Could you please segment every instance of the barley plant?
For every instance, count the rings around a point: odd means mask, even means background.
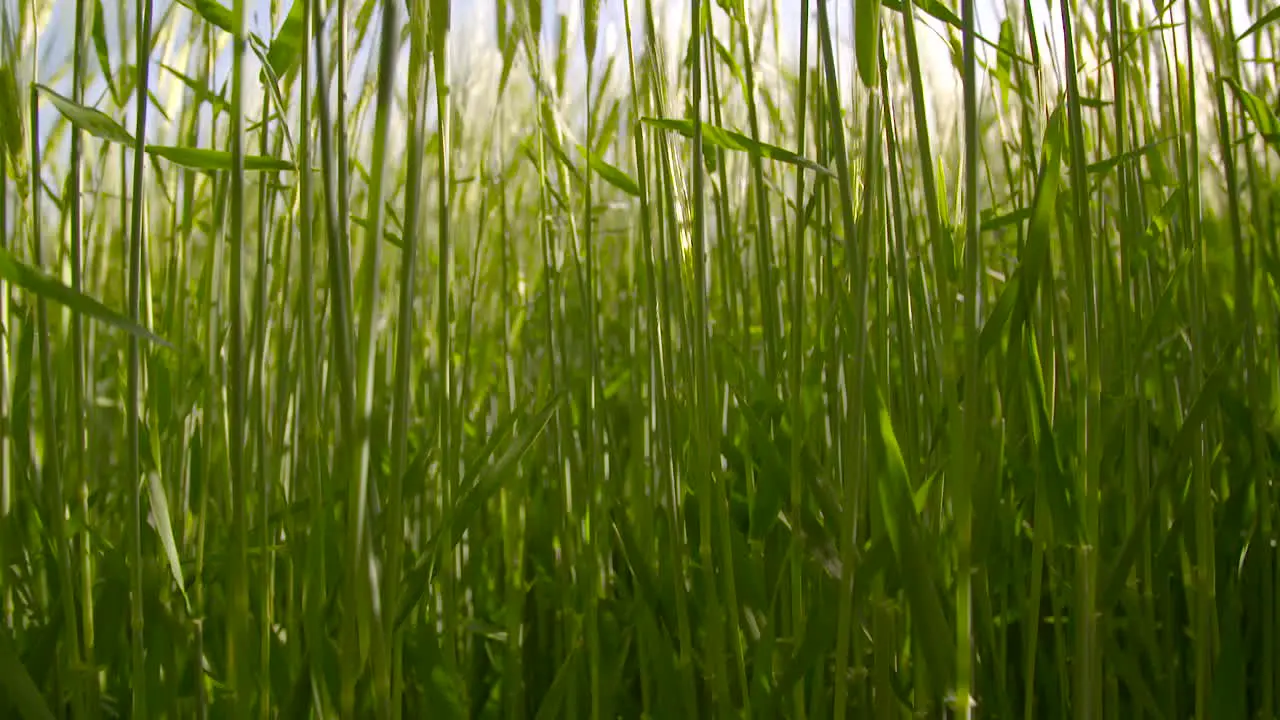
[[[1280,206],[1279,11],[1252,0],[571,0],[0,0],[0,718],[591,718],[905,718],[1274,719],[1280,712],[1276,482],[1280,461]]]

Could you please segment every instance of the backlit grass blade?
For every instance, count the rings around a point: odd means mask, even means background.
[[[1036,187],[1027,227],[1027,239],[1020,252],[1018,268],[996,302],[995,307],[982,327],[979,342],[979,357],[984,357],[996,346],[1012,318],[1013,325],[1007,328],[1010,334],[1020,331],[1020,324],[1031,317],[1038,285],[1049,257],[1052,223],[1058,203],[1064,125],[1061,107],[1050,116],[1044,140],[1044,152],[1040,168],[1040,177]]]
[[[615,166],[608,163],[594,153],[589,153],[583,145],[577,145],[579,152],[585,157],[590,168],[604,180],[619,190],[633,197],[638,197],[640,193],[639,187],[635,180]]]
[[[857,0],[854,4],[855,21],[854,25],[855,43],[855,51],[859,73],[866,87],[876,87],[879,82],[880,15],[881,7],[880,0]]]
[[[95,0],[95,6],[93,14],[92,39],[97,59],[111,95],[117,104],[122,104],[122,98],[111,67],[109,48],[107,42],[104,14],[101,0]]]
[[[1241,40],[1260,31],[1280,18],[1280,7],[1273,7],[1262,15],[1260,18],[1235,37],[1236,43]]]
[[[127,145],[134,145],[134,139],[125,129],[104,113],[93,108],[87,107],[61,95],[44,85],[36,85],[40,92],[50,100],[62,115],[79,128],[104,140]]]
[[[184,6],[212,25],[228,33],[235,33],[237,25],[233,11],[227,8],[215,0],[177,0],[178,3]]]
[[[1262,99],[1242,87],[1235,79],[1225,78],[1221,81],[1231,88],[1232,92],[1243,106],[1259,131],[1270,146],[1280,152],[1280,124],[1272,110]]]
[[[233,158],[231,153],[227,151],[176,146],[146,145],[146,152],[186,168],[210,172],[231,170],[233,166]],[[247,171],[294,171],[294,165],[288,161],[279,158],[254,155],[244,155],[243,160],[243,169]]]
[[[151,471],[147,476],[150,505],[152,514],[155,521],[155,530],[161,542],[173,579],[186,602],[187,600],[186,587],[176,540],[173,532],[168,500],[163,486],[157,473]]]
[[[137,337],[167,348],[172,347],[167,341],[89,296],[76,292],[56,279],[17,260],[7,249],[0,247],[0,277],[41,297],[72,309]]]
[[[269,64],[277,78],[285,78],[297,67],[302,46],[305,41],[303,15],[308,0],[293,0],[282,26],[272,39],[266,56]]]
[[[753,140],[742,133],[717,127],[704,122],[701,125],[701,134],[707,144],[723,150],[741,151],[808,169],[828,177],[835,176],[830,170],[789,150],[763,142]],[[692,121],[681,119],[644,117],[643,122],[659,129],[675,132],[689,138],[695,135],[695,127]]]
[[[214,92],[200,82],[161,62],[160,67],[171,74],[192,91],[198,101],[207,102],[217,111],[226,111],[230,108],[222,94]]]

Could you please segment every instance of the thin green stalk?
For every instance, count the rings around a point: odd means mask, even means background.
[[[792,435],[790,465],[790,511],[797,518],[803,513],[805,499],[803,451],[807,437],[807,421],[803,398],[806,315],[806,238],[808,221],[805,212],[805,169],[797,168],[795,174],[795,225],[791,234],[790,329],[791,337],[789,379],[790,418]],[[803,563],[803,552],[798,535],[793,535],[789,554],[790,576],[790,631],[794,637],[802,637],[806,626]],[[803,156],[807,150],[806,141],[809,77],[807,62],[810,41],[809,22],[803,22],[800,28],[800,68],[795,106],[796,152]],[[795,720],[803,720],[807,717],[803,687],[798,683],[792,694],[792,710]],[[809,18],[810,0],[801,0],[800,18]]]
[[[1074,664],[1075,676],[1074,709],[1078,717],[1090,720],[1101,713],[1101,656],[1097,617],[1097,595],[1099,526],[1098,507],[1101,453],[1099,432],[1103,419],[1100,414],[1101,384],[1097,302],[1094,275],[1094,252],[1091,227],[1081,95],[1078,84],[1076,50],[1072,17],[1074,7],[1063,5],[1061,14],[1064,37],[1067,118],[1071,153],[1070,176],[1075,208],[1074,226],[1076,265],[1072,304],[1079,329],[1078,362],[1082,372],[1076,398],[1078,417],[1077,450],[1081,463],[1077,485],[1083,529],[1076,567],[1076,611],[1077,617]]]
[[[268,319],[267,298],[269,220],[271,216],[270,199],[272,194],[267,182],[260,182],[258,189],[258,208],[256,270],[253,293],[251,335],[249,342],[248,375],[253,384],[246,390],[251,399],[250,417],[244,418],[252,433],[253,464],[247,463],[260,483],[259,494],[260,505],[257,509],[261,563],[257,580],[259,584],[258,620],[261,628],[258,639],[257,663],[260,668],[270,668],[273,613],[272,569],[274,564],[274,552],[271,548],[270,501],[273,477],[268,459],[268,445],[266,415],[268,384],[264,376]],[[270,98],[264,84],[261,100],[263,123],[259,129],[259,153],[264,156],[268,154]],[[270,678],[259,673],[257,686],[259,693],[258,715],[263,720],[267,720],[272,707]]]
[[[142,536],[144,524],[142,504],[142,473],[140,465],[141,433],[140,419],[141,367],[139,341],[136,335],[130,334],[128,340],[127,381],[127,425],[128,461],[127,486],[132,505],[131,530],[129,534],[131,577],[132,712],[140,718],[148,715],[148,691],[145,653]],[[151,0],[138,0],[135,4],[136,54],[135,141],[133,160],[128,273],[128,317],[137,324],[140,320],[143,240],[143,207],[146,199],[144,146],[147,131],[150,44],[152,20]]]
[[[40,368],[40,399],[47,442],[44,451],[42,481],[47,495],[44,501],[54,536],[52,561],[56,566],[64,624],[62,642],[67,654],[56,666],[56,681],[70,684],[73,712],[78,718],[84,715],[84,696],[75,677],[81,665],[79,622],[75,605],[75,588],[71,571],[71,546],[67,538],[66,509],[64,494],[65,481],[61,469],[58,418],[47,303],[42,294],[36,297],[36,327]],[[38,96],[36,86],[32,83],[30,98],[30,162],[31,238],[35,265],[40,268],[46,261],[42,229],[40,168]]]
[[[83,528],[89,528],[88,500],[93,463],[86,461],[87,445],[84,408],[87,404],[84,390],[85,370],[84,328],[79,312],[71,312],[69,329],[72,359],[72,382],[71,411],[72,419],[71,472],[76,484],[76,510]],[[85,717],[97,717],[99,704],[94,645],[93,552],[89,532],[81,530],[77,539],[81,625],[84,663],[86,668],[83,698]],[[63,200],[70,210],[69,237],[71,288],[83,293],[83,250],[82,157],[82,133],[74,126],[71,130],[69,197]],[[79,103],[84,102],[86,25],[91,10],[84,0],[77,0],[73,46],[73,82],[72,99]]]
[[[589,666],[590,718],[600,720],[602,707],[601,670],[606,660],[601,651],[599,608],[600,589],[607,583],[602,570],[605,550],[600,547],[606,516],[603,511],[601,497],[605,490],[603,470],[600,456],[602,451],[601,425],[597,406],[600,372],[597,306],[597,268],[593,195],[594,173],[588,162],[584,180],[584,205],[583,230],[585,273],[585,293],[587,385],[584,421],[587,436],[585,486],[588,497],[586,504],[586,581],[584,585],[586,625],[586,660]],[[586,148],[595,146],[596,123],[591,102],[593,71],[596,47],[596,24],[599,0],[583,0],[582,8],[586,70]]]
[[[436,374],[437,430],[440,453],[442,513],[451,513],[460,493],[459,460],[454,441],[454,376],[451,328],[453,254],[451,233],[449,193],[453,181],[452,166],[452,106],[449,94],[447,40],[450,18],[450,4],[442,0],[432,0],[430,16],[431,48],[433,63],[437,130],[440,144],[436,167],[437,207],[437,320],[436,327],[437,363]],[[448,670],[455,671],[458,663],[457,601],[454,588],[457,575],[457,555],[451,550],[454,546],[452,524],[445,522],[442,529],[440,541],[443,547],[450,550],[442,578],[442,603],[445,610],[443,641],[444,661]],[[468,697],[464,687],[463,698]]]
[[[246,408],[245,351],[243,269],[246,227],[245,217],[246,209],[244,126],[244,57],[246,50],[246,17],[245,0],[234,0],[233,9],[230,151],[233,163],[230,171],[229,288],[230,333],[226,352],[228,472],[232,542],[229,570],[229,589],[230,619],[227,635],[227,675],[234,693],[233,706],[238,716],[248,718],[252,711],[254,679],[250,659],[250,606],[248,580],[248,539],[246,443],[245,427],[249,419]]]
[[[964,190],[965,220],[965,265],[963,277],[964,387],[962,394],[963,422],[953,430],[955,459],[949,485],[955,520],[956,566],[955,612],[956,622],[956,682],[953,711],[961,718],[972,718],[974,690],[973,686],[974,630],[972,619],[972,585],[973,495],[980,475],[977,444],[979,424],[983,417],[981,405],[983,384],[980,377],[979,337],[981,322],[982,257],[979,230],[978,162],[979,144],[977,104],[976,31],[976,13],[974,0],[964,0],[962,7],[963,42]]]
[[[357,412],[352,440],[354,455],[348,495],[348,583],[354,586],[354,605],[347,611],[360,622],[359,633],[377,634],[381,619],[373,606],[370,570],[374,563],[374,548],[368,542],[365,525],[368,500],[376,353],[380,250],[383,240],[385,181],[387,173],[387,131],[391,106],[392,79],[396,70],[397,43],[393,39],[398,29],[397,3],[390,2],[383,4],[382,31],[379,39],[378,78],[378,102],[374,128],[372,165],[367,214],[373,230],[366,239],[361,267],[362,274],[357,296],[360,312],[360,324],[357,337]],[[375,659],[375,705],[379,716],[390,716],[391,679],[385,663]]]
[[[669,332],[666,325],[665,300],[660,284],[656,253],[660,245],[655,245],[648,157],[645,148],[645,136],[638,116],[645,103],[636,66],[636,51],[629,4],[624,3],[623,9],[630,87],[636,101],[630,108],[634,159],[639,192],[641,247],[644,257],[644,302],[651,340],[649,347],[650,380],[652,387],[648,397],[650,426],[659,458],[654,467],[654,479],[660,484],[664,474],[668,481],[658,492],[664,491],[670,514],[668,526],[672,548],[679,547],[680,536],[677,529],[683,526],[680,497],[676,486],[671,457],[670,412],[667,396],[670,387]],[[694,652],[685,583],[684,555],[673,549],[671,576],[677,579],[673,589],[676,617],[680,675],[680,692],[685,712],[692,716],[697,710],[693,671]],[[645,17],[653,18],[650,11]]]
[[[415,100],[410,103],[409,120],[407,184],[405,191],[405,228],[398,280],[400,288],[397,309],[397,323],[394,355],[395,377],[392,397],[391,458],[388,498],[388,528],[385,608],[400,608],[401,586],[405,551],[404,477],[408,464],[409,417],[413,404],[410,380],[413,372],[414,304],[417,281],[416,270],[424,159],[422,148],[426,115],[425,101]],[[416,2],[410,17],[409,98],[425,98],[429,57],[426,46],[425,2]],[[403,657],[404,633],[391,624],[391,711],[393,720],[399,720],[402,714],[402,699],[404,692]]]
[[[703,73],[701,57],[702,33],[712,33],[711,28],[703,28],[703,0],[691,0],[690,5],[692,31],[694,39],[690,73],[693,122],[692,145],[691,231],[693,328],[692,343],[692,413],[693,425],[691,483],[699,503],[699,560],[705,576],[707,639],[703,649],[708,661],[707,671],[717,712],[728,714],[731,701],[724,651],[724,631],[719,600],[718,580],[712,541],[713,515],[718,506],[716,482],[712,472],[709,428],[715,421],[716,406],[708,358],[710,318],[708,287],[707,250],[705,234],[708,217],[705,207],[706,187],[703,130]]]

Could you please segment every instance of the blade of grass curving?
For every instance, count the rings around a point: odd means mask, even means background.
[[[587,161],[587,166],[604,180],[617,189],[633,197],[640,197],[640,190],[637,182],[620,169],[604,160],[597,154],[588,152],[585,146],[578,144],[577,149]]]
[[[130,588],[132,713],[144,717],[148,715],[148,692],[144,624],[142,530],[144,522],[142,508],[141,432],[140,413],[141,354],[137,335],[131,334],[128,339],[127,382],[127,413],[128,473],[125,479],[131,501],[130,534]],[[141,297],[145,165],[142,145],[146,137],[149,79],[149,64],[152,17],[152,3],[148,0],[137,0],[135,7],[136,82],[135,87],[135,140],[133,144],[132,193],[130,212],[128,259],[128,319],[135,325],[140,323]]]
[[[5,624],[0,624],[0,675],[8,689],[10,699],[22,715],[30,720],[54,720],[55,716],[50,709],[31,675],[21,661],[9,627]]]
[[[697,126],[690,120],[667,118],[643,117],[643,123],[690,138],[699,133],[710,146],[721,149],[746,152],[753,155],[799,166],[829,177],[835,176],[830,170],[791,151],[774,145],[754,140],[742,133],[722,128],[703,122]]]
[[[1251,35],[1258,33],[1265,28],[1273,23],[1280,18],[1280,7],[1274,7],[1266,12],[1256,21],[1235,37],[1235,41],[1238,42]]]
[[[70,412],[72,416],[72,456],[71,471],[76,481],[76,507],[82,527],[90,527],[88,500],[91,485],[97,485],[91,478],[93,467],[87,456],[85,383],[87,379],[85,365],[85,335],[81,313],[72,312],[69,329],[72,359],[72,396]],[[67,203],[65,209],[69,210],[68,238],[71,282],[70,291],[82,294],[84,263],[84,227],[82,185],[82,136],[78,128],[73,127],[71,136]],[[92,547],[88,532],[80,532],[77,545],[77,564],[80,575],[81,619],[83,658],[87,668],[96,668]],[[73,102],[83,105],[87,48],[86,25],[89,8],[83,0],[77,0],[73,44]],[[87,675],[84,680],[83,712],[90,717],[100,704],[98,678]]]
[[[512,470],[542,433],[559,407],[567,397],[563,392],[553,398],[533,417],[522,423],[523,433],[508,444],[507,448],[495,461],[490,459],[517,420],[517,415],[509,416],[479,454],[468,466],[474,468],[460,486],[463,490],[454,512],[445,518],[444,525],[435,532],[425,546],[420,562],[405,578],[403,599],[397,611],[395,623],[397,627],[403,624],[421,599],[436,572],[441,553],[451,552],[460,535],[471,526],[475,514],[483,505],[506,482],[511,482]]]
[[[58,111],[77,128],[109,142],[133,145],[135,142],[132,136],[114,120],[102,112],[61,95],[44,85],[36,84],[35,87],[52,102]]]
[[[7,249],[0,247],[0,277],[6,281],[29,291],[46,300],[50,300],[82,314],[124,331],[130,335],[170,349],[171,344],[144,327],[88,296],[73,290],[56,279],[17,260]]]
[[[121,105],[124,99],[111,68],[109,48],[106,37],[106,32],[103,8],[101,0],[95,0],[94,5],[92,28],[92,39],[99,66],[112,98],[117,105]]]
[[[147,153],[167,160],[182,167],[209,172],[232,172],[236,165],[233,153],[227,151],[175,146],[147,145],[145,149]],[[293,163],[279,158],[256,155],[245,155],[241,158],[243,171],[292,171],[296,168]]]
[[[387,173],[387,139],[393,77],[396,71],[397,46],[393,39],[398,27],[398,2],[383,3],[382,30],[379,40],[377,106],[372,150],[373,168],[367,201],[372,230],[364,246],[360,282],[354,299],[360,316],[357,339],[356,415],[352,438],[352,473],[348,480],[346,549],[348,565],[348,632],[371,638],[360,643],[362,649],[379,632],[382,623],[365,568],[377,560],[374,548],[368,544],[366,522],[371,457],[376,351],[378,343],[379,264],[384,218],[385,184]],[[390,716],[391,680],[388,663],[374,658],[375,706],[380,716]],[[391,644],[389,635],[384,642]]]
[[[877,87],[879,83],[880,39],[880,23],[881,5],[880,0],[858,0],[854,5],[854,43],[858,72],[864,84],[869,88]]]
[[[293,70],[298,67],[306,37],[304,18],[308,5],[307,0],[292,0],[287,14],[282,26],[272,39],[266,56],[268,64],[277,78],[288,78]]]

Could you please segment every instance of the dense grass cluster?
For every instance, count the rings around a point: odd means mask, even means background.
[[[0,6],[0,716],[36,718],[908,718],[1276,718],[1280,702],[1275,487],[1280,458],[1278,204],[1274,10],[1184,1],[1008,4],[994,33],[977,32],[973,0],[687,1],[670,14],[653,2],[498,0],[491,66],[451,67],[477,33],[450,21],[449,0],[273,0],[250,30],[245,4],[6,0]],[[954,123],[928,77],[954,79]],[[67,61],[43,67],[60,32]]]

